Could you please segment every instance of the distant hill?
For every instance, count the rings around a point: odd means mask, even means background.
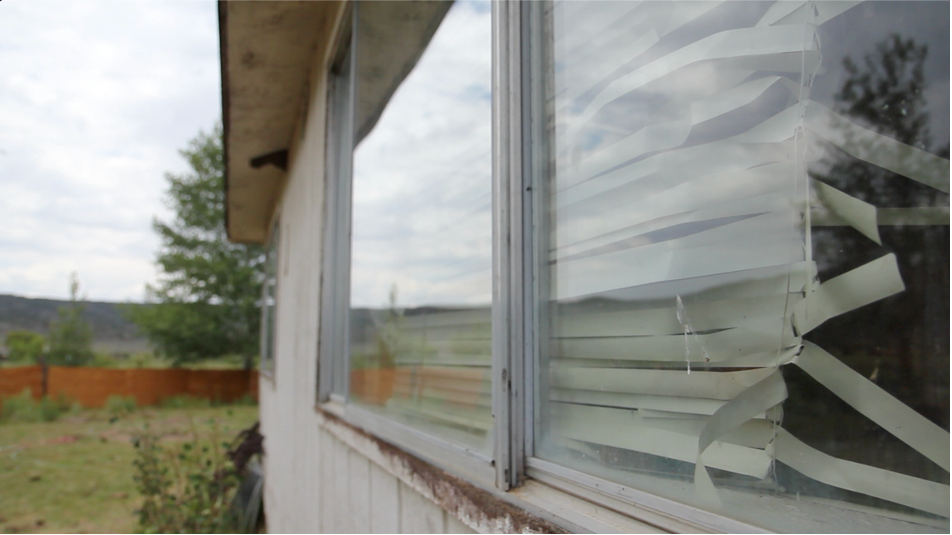
[[[150,350],[146,338],[138,332],[137,327],[122,315],[119,306],[146,306],[139,304],[124,304],[105,302],[87,301],[84,317],[89,323],[93,331],[94,349],[98,351],[113,354],[129,354]],[[0,346],[10,330],[24,329],[47,334],[50,322],[56,318],[58,308],[70,302],[50,299],[36,299],[0,294]]]

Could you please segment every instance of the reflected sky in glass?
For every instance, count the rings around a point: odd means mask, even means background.
[[[373,131],[357,147],[354,154],[352,298],[353,307],[380,307],[389,304],[391,291],[395,288],[398,306],[488,304],[491,299],[491,31],[489,2],[457,2],[447,15],[415,68],[394,94]]]
[[[372,131],[358,144],[354,155],[350,337],[350,400],[415,428],[488,454],[492,451],[492,425],[490,377],[491,345],[490,310],[492,292],[491,147],[491,36],[489,2],[456,2],[449,10],[413,70],[394,93]]]

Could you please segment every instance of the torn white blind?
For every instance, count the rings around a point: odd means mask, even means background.
[[[820,27],[856,6],[858,2],[698,3],[664,2],[628,3],[573,14],[578,5],[556,3],[553,11],[554,135],[552,142],[550,273],[551,322],[542,454],[559,463],[587,457],[637,472],[665,472],[663,459],[691,464],[698,499],[715,508],[720,503],[708,468],[754,480],[768,480],[777,461],[823,484],[949,517],[949,485],[840,459],[813,449],[783,429],[783,413],[799,409],[785,404],[784,366],[797,366],[846,403],[948,472],[949,433],[802,337],[825,321],[905,290],[894,254],[882,256],[828,281],[818,281],[810,233],[811,225],[849,225],[877,244],[881,224],[948,224],[948,207],[877,207],[807,175],[807,169],[835,149],[938,191],[949,192],[949,160],[878,133],[809,98],[814,78],[824,67]]]

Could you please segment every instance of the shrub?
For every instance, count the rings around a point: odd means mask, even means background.
[[[92,367],[105,368],[113,368],[117,366],[116,359],[109,355],[104,353],[96,352],[92,359],[88,364]]]
[[[211,407],[211,403],[208,399],[195,397],[189,395],[183,394],[169,397],[162,400],[159,405],[161,408],[174,409],[203,408]]]
[[[37,421],[37,415],[36,404],[33,399],[29,389],[25,389],[21,394],[5,398],[2,403],[2,413],[0,413],[0,419],[7,421]]]
[[[26,330],[13,330],[6,335],[5,344],[9,351],[8,358],[13,362],[29,363],[33,362],[37,362],[42,355],[46,342],[45,338],[41,334]]]
[[[252,394],[246,393],[232,403],[233,405],[240,406],[253,406],[257,405],[257,402]]]
[[[137,408],[137,402],[133,396],[110,395],[106,401],[105,407],[112,415],[119,416],[133,413]]]
[[[140,529],[145,533],[234,533],[238,531],[238,517],[231,508],[233,499],[240,482],[236,469],[217,443],[218,435],[215,431],[210,442],[201,442],[193,428],[191,439],[175,446],[161,444],[156,434],[146,431],[132,441],[137,449],[134,465],[136,472],[134,479],[143,498],[142,507],[138,511]]]
[[[45,422],[51,422],[57,420],[62,413],[69,409],[67,405],[64,409],[62,402],[61,404],[58,400],[54,401],[47,396],[44,396],[37,405],[37,415],[39,420]]]
[[[71,409],[71,403],[65,398],[61,396],[54,400],[47,396],[43,397],[39,402],[34,401],[29,389],[25,389],[21,394],[3,400],[2,412],[0,412],[0,420],[20,422],[51,422],[57,420],[60,415]]]
[[[142,368],[167,368],[169,363],[168,361],[150,352],[137,352],[128,358],[127,363],[127,367]]]

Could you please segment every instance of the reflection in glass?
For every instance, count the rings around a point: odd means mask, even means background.
[[[549,47],[548,80],[541,82],[549,111],[547,202],[549,335],[542,361],[539,457],[703,507],[718,507],[739,518],[780,530],[840,518],[836,502],[896,519],[895,530],[948,529],[949,437],[948,373],[949,3],[833,2],[554,2],[535,38]],[[764,506],[784,507],[784,499],[798,499],[799,520],[761,513]],[[750,501],[750,491],[776,502]]]
[[[263,283],[261,337],[260,359],[259,370],[270,372],[274,371],[276,310],[277,284],[278,246],[280,239],[280,227],[277,223],[273,228],[266,251],[266,260],[264,265],[265,275]]]
[[[491,451],[489,436],[492,424],[489,389],[491,274],[491,130],[490,16],[488,3],[463,2],[447,3],[373,2],[359,5],[357,30],[357,145],[354,155],[350,337],[350,400],[421,429],[483,452]],[[433,37],[427,42],[418,43],[428,27]],[[407,11],[398,18],[393,10]]]

